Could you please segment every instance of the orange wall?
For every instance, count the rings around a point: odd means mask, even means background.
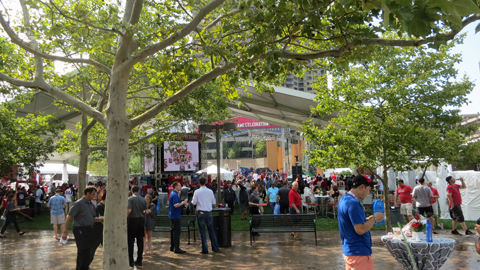
[[[296,159],[295,160],[295,155],[298,155],[298,160],[299,164],[301,162],[303,158],[304,142],[305,141],[298,141],[298,144],[291,144],[291,156],[292,166],[295,165]]]
[[[281,145],[280,147],[277,147],[277,166],[280,172],[281,171],[283,170],[283,153]]]
[[[272,141],[267,141],[267,165],[270,169],[274,171],[278,169],[278,164],[277,151],[278,153],[277,146],[277,140],[270,140]]]

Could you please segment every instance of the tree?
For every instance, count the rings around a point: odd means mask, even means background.
[[[259,0],[245,1],[205,0],[184,2],[128,0],[119,3],[95,0],[59,1],[21,1],[22,18],[15,17],[16,12],[4,7],[0,14],[0,25],[17,53],[5,53],[4,46],[0,48],[1,58],[15,59],[21,55],[34,65],[22,65],[0,70],[0,80],[17,87],[37,89],[49,94],[93,119],[106,130],[109,196],[105,214],[104,269],[126,269],[126,211],[112,211],[127,208],[129,138],[134,129],[141,126],[174,104],[180,103],[197,88],[213,80],[221,85],[224,98],[236,98],[238,88],[247,82],[255,85],[260,92],[269,90],[264,83],[279,84],[285,79],[285,73],[299,71],[307,66],[306,60],[340,57],[355,47],[366,47],[374,45],[401,46],[417,46],[430,43],[435,46],[451,39],[466,25],[480,19],[478,6],[471,0],[443,1],[436,0],[404,1],[357,1],[353,0],[285,2]],[[60,63],[92,67],[91,75],[102,74],[109,78],[104,93],[89,92],[108,97],[104,111],[64,90],[65,84],[58,82],[58,72],[53,64]],[[378,34],[385,28],[393,28],[416,37],[410,40],[378,39]],[[144,100],[141,106],[130,106],[129,99],[132,94]],[[368,22],[383,19],[384,26],[376,26]],[[145,94],[140,89],[155,89]]]
[[[20,105],[16,103],[5,102],[0,107],[0,177],[5,177],[9,176],[17,179],[16,175],[10,175],[13,171],[14,166],[26,168],[27,172],[19,171],[20,176],[24,173],[30,173],[40,166],[44,161],[49,159],[49,155],[55,151],[56,147],[55,141],[57,133],[65,127],[64,123],[59,123],[55,117],[51,115],[46,116],[29,114],[25,116],[17,116],[15,107]]]
[[[333,78],[333,86],[329,89],[322,82],[318,84],[317,106],[313,112],[322,115],[337,114],[323,130],[308,124],[304,126],[305,136],[308,140],[317,142],[316,149],[308,152],[315,164],[326,167],[334,167],[339,164],[351,164],[374,172],[375,168],[382,167],[382,175],[375,175],[384,183],[384,192],[388,195],[388,169],[402,171],[416,169],[420,164],[429,165],[438,165],[442,160],[455,161],[460,158],[459,153],[472,150],[466,144],[469,135],[477,129],[473,126],[463,127],[459,125],[462,119],[457,108],[467,102],[467,96],[474,86],[465,76],[459,81],[454,81],[458,74],[453,65],[460,61],[460,56],[450,54],[449,50],[454,46],[454,42],[439,47],[438,51],[422,47],[414,48],[380,47],[373,48],[369,53],[364,53],[365,58],[351,61],[344,59],[330,64]],[[387,231],[391,231],[389,196],[384,198],[386,226]]]
[[[255,157],[257,158],[266,157],[267,155],[266,142],[261,140],[258,140],[253,143],[255,150]]]

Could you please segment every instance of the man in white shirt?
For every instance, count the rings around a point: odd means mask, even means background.
[[[256,182],[258,179],[258,174],[256,173],[253,174],[253,178]]]
[[[38,188],[37,189],[35,195],[35,213],[39,215],[41,214],[42,205],[43,203],[42,199],[43,191],[40,185],[36,187]]]
[[[197,214],[197,220],[201,238],[202,244],[202,254],[208,254],[208,248],[206,235],[205,230],[205,226],[207,227],[213,251],[218,253],[219,249],[213,226],[212,206],[216,204],[215,198],[213,192],[205,186],[207,180],[203,177],[199,178],[200,185],[200,189],[196,190],[192,200],[192,204],[197,206],[196,210]]]

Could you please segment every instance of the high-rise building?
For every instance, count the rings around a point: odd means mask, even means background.
[[[315,68],[313,69],[305,72],[304,77],[300,77],[294,74],[287,74],[285,82],[281,85],[284,87],[309,93],[314,93],[312,86],[316,78],[325,75],[325,70],[321,68]],[[311,64],[312,63],[310,59],[309,64]]]

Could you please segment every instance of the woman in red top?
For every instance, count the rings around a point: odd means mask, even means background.
[[[293,182],[292,187],[292,188],[289,193],[289,211],[291,215],[299,214],[301,213],[302,205],[301,201],[300,196],[298,193],[298,186],[299,188],[298,182]],[[298,239],[297,235],[294,231],[290,234],[296,239]],[[298,223],[299,221],[300,220],[294,218],[294,224]]]

